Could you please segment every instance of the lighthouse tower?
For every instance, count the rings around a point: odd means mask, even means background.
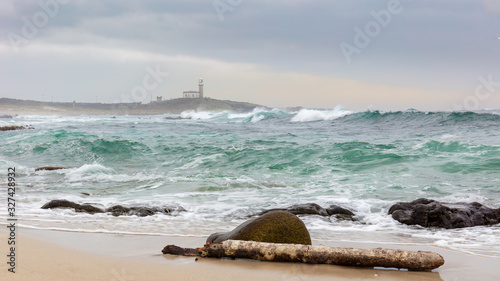
[[[199,81],[199,98],[203,99],[201,98],[205,97],[203,95],[203,87],[204,85],[203,78],[200,78]]]

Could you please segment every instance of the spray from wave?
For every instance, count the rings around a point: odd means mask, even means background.
[[[303,122],[320,121],[333,120],[356,112],[348,110],[342,108],[341,106],[337,106],[332,110],[322,110],[302,109],[290,120],[293,122]]]

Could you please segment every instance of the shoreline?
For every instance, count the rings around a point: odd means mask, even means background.
[[[16,235],[16,274],[10,273],[6,262],[0,263],[0,279],[5,280],[67,280],[68,276],[73,280],[229,280],[329,280],[397,280],[499,280],[500,274],[497,269],[500,265],[500,259],[478,256],[431,246],[423,246],[380,244],[313,241],[313,245],[325,244],[326,246],[368,248],[385,248],[432,251],[441,254],[445,260],[445,264],[432,272],[413,272],[401,270],[361,268],[340,266],[263,262],[244,260],[237,260],[202,258],[174,256],[161,254],[161,249],[169,244],[193,248],[203,246],[205,238],[90,233],[27,229],[19,228]],[[0,235],[0,253],[7,260],[7,231],[1,230]]]

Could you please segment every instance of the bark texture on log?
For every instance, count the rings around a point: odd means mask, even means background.
[[[188,248],[184,248],[173,245],[166,245],[162,251],[163,254],[182,255],[185,256],[199,256],[200,254],[198,249]]]
[[[267,243],[250,241],[229,240],[219,243],[210,244],[200,249],[202,257],[213,257],[220,258],[224,257],[254,259],[264,261],[291,262],[295,262],[317,264],[327,264],[366,267],[375,267],[404,268],[409,270],[422,271],[429,271],[438,267],[444,264],[444,260],[442,256],[436,253],[427,251],[409,251],[377,248],[377,249],[337,248],[332,247],[303,245],[295,244],[287,244]]]

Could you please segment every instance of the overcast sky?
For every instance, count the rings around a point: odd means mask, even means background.
[[[65,0],[2,0],[0,4],[0,97],[51,101],[104,102],[148,102],[157,95],[167,99],[181,97],[184,90],[197,90],[198,77],[205,79],[205,95],[213,98],[252,102],[274,107],[298,106],[328,108],[340,105],[347,109],[362,110],[366,109],[399,110],[410,108],[430,110],[500,108],[500,0],[494,0],[367,0],[363,1],[287,0],[200,0],[138,1],[108,0],[95,1]]]

